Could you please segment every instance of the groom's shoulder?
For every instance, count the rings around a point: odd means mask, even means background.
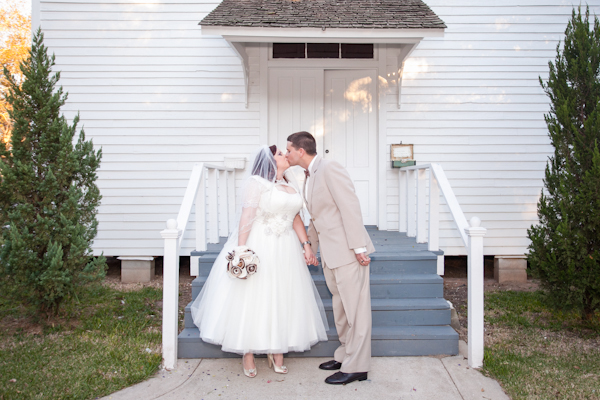
[[[325,170],[332,171],[336,171],[345,170],[345,168],[337,161],[330,159],[322,159],[321,163],[321,167]]]

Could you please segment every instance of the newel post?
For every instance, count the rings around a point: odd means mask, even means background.
[[[177,221],[171,218],[167,222],[167,229],[161,231],[161,235],[164,240],[163,279],[163,310],[162,343],[163,367],[168,370],[176,369],[177,364],[177,346],[178,324],[179,271],[178,239],[182,233],[177,227]]]
[[[483,366],[484,348],[484,268],[483,237],[486,232],[485,228],[480,227],[481,220],[474,216],[470,221],[471,226],[465,229],[468,239],[468,363],[471,368],[479,368]]]

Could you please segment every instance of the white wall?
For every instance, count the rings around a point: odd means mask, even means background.
[[[34,16],[38,16],[49,47],[56,55],[56,70],[62,71],[61,83],[70,96],[64,112],[70,119],[79,110],[86,133],[104,152],[98,183],[104,196],[98,217],[101,226],[93,248],[98,255],[161,255],[163,244],[159,234],[168,218],[175,218],[194,162],[221,163],[226,154],[249,154],[267,135],[261,131],[261,86],[259,47],[250,47],[250,105],[245,110],[242,68],[238,59],[222,38],[202,36],[198,23],[219,1],[163,0],[96,0],[90,3],[77,0],[33,0]],[[427,4],[448,24],[445,37],[424,39],[406,63],[402,88],[402,109],[397,108],[397,96],[393,85],[387,97],[387,143],[413,143],[418,163],[438,162],[444,168],[468,219],[477,214],[487,229],[485,254],[524,254],[527,246],[526,229],[536,221],[536,207],[547,157],[552,152],[542,115],[550,109],[537,77],[547,78],[547,63],[555,57],[556,44],[562,37],[573,6],[564,0],[426,0]],[[449,254],[465,254],[449,214],[442,215],[441,247]],[[389,228],[397,228],[397,170],[387,169],[387,211]],[[591,11],[600,14],[600,0],[589,0]],[[396,59],[388,56],[388,72],[397,71]],[[191,239],[184,241],[183,255],[194,247]]]
[[[456,0],[425,0],[434,12],[443,19],[448,27],[443,38],[427,38],[422,41],[405,64],[402,87],[401,110],[397,108],[397,94],[394,88],[387,98],[388,119],[387,123],[388,143],[413,143],[417,163],[439,162],[445,171],[467,218],[477,215],[488,230],[484,240],[486,255],[525,254],[528,245],[527,228],[537,222],[536,206],[542,186],[547,158],[552,152],[543,115],[549,111],[549,102],[539,83],[538,77],[547,80],[549,60],[555,61],[557,42],[564,37],[564,32],[572,11],[572,3],[560,0],[506,0],[502,1]],[[466,254],[450,215],[447,210],[441,218],[441,246],[447,254]],[[387,175],[389,228],[398,227],[397,172],[389,169]],[[388,60],[388,74],[397,70],[397,60],[391,56]],[[600,1],[588,1],[592,13],[600,14]]]
[[[60,83],[69,94],[68,104],[62,109],[70,119],[78,110],[88,138],[93,138],[95,146],[102,146],[103,156],[98,182],[103,198],[99,213],[99,232],[94,244],[95,253],[109,255],[161,255],[163,244],[159,233],[165,226],[165,220],[176,217],[193,164],[201,161],[222,163],[223,155],[250,151],[259,141],[257,93],[252,97],[250,107],[245,110],[242,67],[237,57],[222,38],[202,37],[198,23],[218,2],[182,0],[172,1],[128,1],[108,0],[85,2],[69,0],[51,1],[40,0],[38,4],[46,43],[56,55],[56,70],[62,71]],[[191,239],[184,242],[184,254],[194,246]]]

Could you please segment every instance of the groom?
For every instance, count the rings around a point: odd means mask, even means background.
[[[324,159],[316,153],[316,141],[309,132],[297,132],[287,138],[287,158],[291,166],[298,165],[305,169],[306,180],[304,193],[311,219],[308,230],[308,237],[315,254],[321,242],[321,256],[326,283],[332,295],[332,301],[335,323],[341,345],[336,349],[333,360],[321,364],[319,368],[325,370],[341,370],[327,378],[325,382],[331,384],[345,384],[358,380],[366,380],[370,365],[371,349],[371,310],[369,268],[370,259],[368,255],[376,251],[364,226],[359,202],[353,183],[346,169],[336,161]]]

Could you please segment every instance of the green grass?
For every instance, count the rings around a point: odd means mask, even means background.
[[[146,288],[136,291],[122,292],[98,285],[87,291],[82,290],[77,299],[64,307],[59,316],[46,320],[39,320],[29,311],[0,298],[0,319],[2,323],[0,330],[0,399],[92,399],[103,396],[146,379],[156,372],[160,364],[161,316],[157,302],[162,298],[162,291],[152,288]]]
[[[506,291],[486,294],[486,329],[487,333],[483,372],[499,381],[512,399],[600,399],[600,318],[582,324],[575,313],[554,311],[545,307],[539,292],[520,292]]]

